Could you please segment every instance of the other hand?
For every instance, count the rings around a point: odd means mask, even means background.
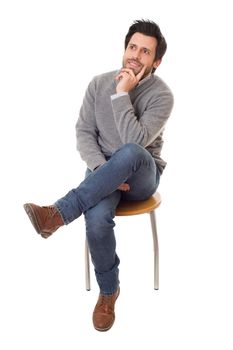
[[[121,184],[118,188],[118,190],[125,191],[129,191],[130,189],[130,187],[128,183],[125,183]]]

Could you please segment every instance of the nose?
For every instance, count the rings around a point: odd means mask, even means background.
[[[140,59],[140,50],[138,49],[134,51],[133,56],[134,59]]]

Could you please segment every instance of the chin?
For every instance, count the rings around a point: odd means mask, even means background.
[[[136,75],[140,72],[142,68],[137,68],[131,67],[130,64],[127,68],[131,69],[134,73]]]
[[[134,73],[136,75],[142,70],[140,69],[130,68]]]

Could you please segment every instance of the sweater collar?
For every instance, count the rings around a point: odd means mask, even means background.
[[[139,86],[143,84],[150,79],[151,79],[152,75],[151,72],[150,74],[141,80],[139,81],[140,82],[136,85]]]

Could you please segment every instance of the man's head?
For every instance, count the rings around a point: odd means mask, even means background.
[[[146,20],[136,20],[130,27],[128,32],[125,38],[125,52],[123,58],[123,67],[132,69],[136,75],[142,70],[143,66],[146,66],[146,70],[143,77],[144,77],[154,72],[161,62],[162,58],[166,51],[167,45],[165,39],[162,34],[158,25],[152,21]]]

